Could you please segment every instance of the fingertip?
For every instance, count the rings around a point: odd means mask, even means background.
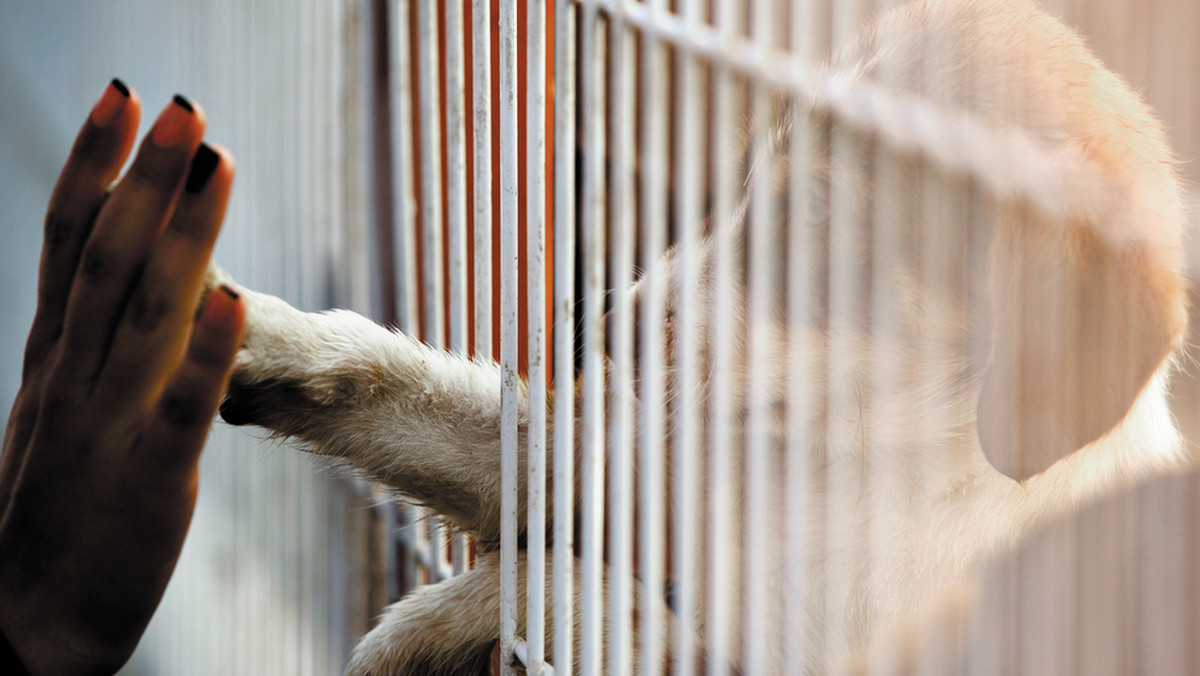
[[[227,191],[233,180],[235,167],[232,154],[227,150],[215,144],[204,142],[199,147],[193,156],[185,184],[185,192],[192,194],[202,193],[210,184],[219,186],[223,190]]]
[[[136,108],[140,103],[134,91],[118,78],[114,78],[106,85],[99,98],[94,105],[89,117],[91,124],[96,127],[103,128],[111,125],[130,108]]]
[[[244,305],[238,292],[229,285],[223,285],[210,294],[204,311],[201,318],[202,322],[214,326],[239,328],[244,318]]]
[[[245,320],[245,307],[238,291],[227,285],[223,285],[209,294],[199,320],[196,332],[193,337],[192,356],[194,361],[207,364],[228,364],[232,362],[240,342]]]
[[[194,149],[203,137],[206,121],[206,117],[202,106],[194,101],[178,93],[164,108],[155,122],[149,137],[153,144],[161,148],[168,148],[180,145],[189,145]]]
[[[232,185],[236,176],[236,162],[232,152],[220,145],[210,143],[209,146],[211,150],[219,156],[220,160],[213,179],[213,182],[221,186],[224,191],[228,194],[232,189]]]
[[[227,174],[232,178],[235,175],[236,165],[235,159],[231,151],[219,144],[215,143],[207,142],[207,144],[211,150],[220,156],[220,165]]]
[[[114,79],[106,85],[93,107],[78,136],[66,168],[68,176],[74,176],[82,170],[81,176],[92,176],[101,179],[105,186],[115,179],[133,147],[141,112],[141,102],[136,92],[119,79]],[[99,175],[89,173],[98,170]]]
[[[97,127],[106,127],[120,114],[129,100],[129,91],[127,87],[115,78],[110,84],[105,87],[100,97],[95,104],[90,115],[90,122]]]

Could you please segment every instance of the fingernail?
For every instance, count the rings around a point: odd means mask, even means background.
[[[191,163],[185,186],[186,191],[193,194],[198,193],[206,186],[220,162],[220,155],[214,151],[207,144],[202,143],[193,157]]]
[[[155,123],[152,139],[154,143],[160,147],[170,147],[179,141],[194,111],[194,107],[189,100],[180,95],[175,95],[172,104],[168,105]]]
[[[203,312],[202,321],[206,323],[218,322],[230,314],[234,305],[239,298],[237,292],[227,285],[221,285],[218,290],[222,293],[211,293],[208,299]]]
[[[90,116],[91,122],[98,127],[103,127],[108,125],[116,119],[124,108],[129,99],[130,93],[126,85],[118,79],[113,79],[105,88],[100,98],[95,105]]]

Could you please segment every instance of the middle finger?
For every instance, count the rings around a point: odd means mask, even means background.
[[[102,209],[81,256],[68,302],[64,323],[64,348],[57,365],[77,383],[89,389],[111,345],[112,336],[130,289],[140,275],[151,247],[172,212],[190,163],[204,133],[204,115],[200,107],[177,95],[160,115],[139,150],[137,157]]]
[[[179,199],[172,217],[155,243],[141,276],[130,294],[122,318],[114,332],[114,343],[105,360],[94,391],[101,400],[118,398],[126,402],[151,400],[158,395],[159,389],[180,358],[190,330],[203,277],[224,215],[233,177],[233,159],[227,152],[219,147],[202,144],[194,157],[183,195]]]

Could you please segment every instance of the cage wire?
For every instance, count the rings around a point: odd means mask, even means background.
[[[556,673],[793,674],[908,668],[917,673],[1121,673],[1188,673],[1197,663],[1195,480],[1147,486],[1062,522],[980,574],[968,603],[937,605],[906,631],[888,634],[886,620],[913,612],[1056,514],[1016,495],[1054,489],[1070,496],[1071,510],[1124,481],[1013,482],[984,467],[975,436],[976,395],[986,397],[1002,318],[1035,337],[1065,336],[1030,347],[1063,372],[1034,373],[1039,383],[1099,370],[1098,384],[1120,376],[1123,367],[1079,363],[1097,316],[1112,331],[1099,341],[1131,352],[1142,334],[1123,319],[1085,308],[1093,283],[1034,258],[1006,284],[1028,292],[1010,307],[989,294],[1022,227],[1038,246],[1053,247],[1087,229],[1087,246],[1116,254],[1152,250],[1172,234],[1128,227],[1147,188],[1060,127],[1079,121],[1045,100],[1063,69],[1020,58],[1078,39],[1026,2],[938,0],[870,24],[900,2],[795,0],[407,2],[388,2],[396,324],[427,343],[502,364],[503,399],[500,672]],[[474,545],[407,509],[410,586],[444,579],[469,567]],[[1018,443],[1043,428],[1020,418],[1022,401],[998,402],[1004,442]],[[1158,473],[1171,462],[1122,459],[1131,477]],[[1011,29],[1035,36],[1011,46],[988,32]],[[1169,196],[1142,215],[1170,221]],[[1091,423],[1063,414],[1069,437]],[[1146,388],[1161,397],[1158,375]]]

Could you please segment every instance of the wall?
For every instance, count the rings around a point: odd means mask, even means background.
[[[0,148],[0,277],[5,289],[0,305],[0,406],[7,412],[17,389],[24,337],[32,318],[42,216],[49,193],[77,129],[109,78],[119,76],[138,91],[145,105],[143,132],[174,93],[181,92],[204,105],[209,119],[208,138],[233,150],[239,172],[217,259],[244,284],[280,295],[306,310],[338,305],[368,311],[370,263],[365,188],[364,3],[346,0],[317,3],[216,1],[201,3],[163,3],[144,0],[63,3],[0,2]],[[353,644],[379,606],[368,601],[366,530],[374,517],[352,483],[317,461],[218,422],[203,459],[198,510],[179,567],[141,646],[123,674],[326,674],[339,673]]]

